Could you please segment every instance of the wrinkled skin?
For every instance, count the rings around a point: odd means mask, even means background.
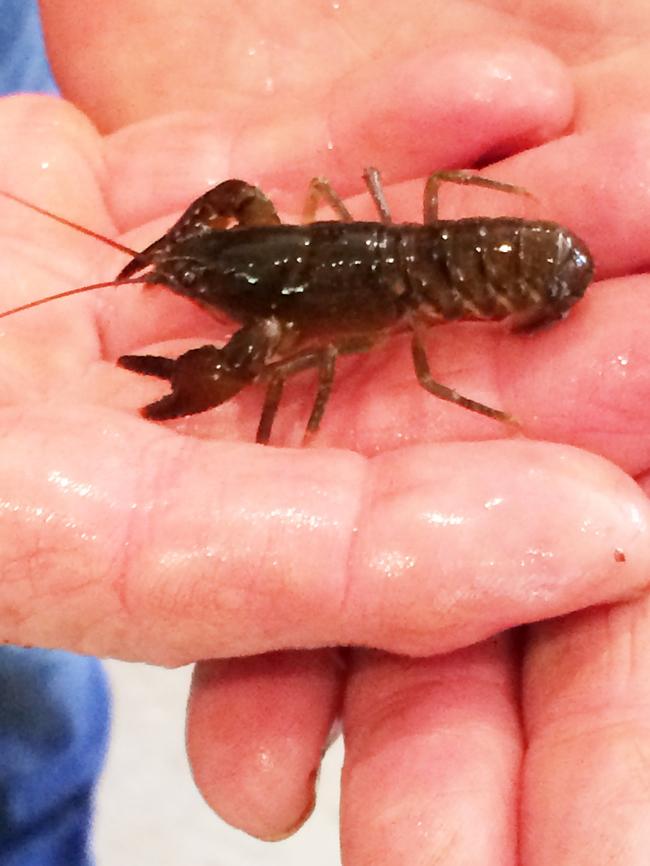
[[[650,463],[649,226],[650,222],[650,14],[643,0],[542,4],[519,2],[413,4],[343,0],[338,4],[276,3],[273,24],[262,4],[193,3],[191,16],[179,17],[178,4],[124,1],[97,5],[42,0],[53,63],[65,91],[109,137],[103,139],[75,108],[40,98],[11,99],[0,105],[0,186],[142,248],[207,185],[235,175],[261,184],[288,217],[297,212],[306,179],[327,173],[344,195],[361,192],[360,168],[371,163],[384,169],[396,218],[417,218],[422,179],[433,168],[501,162],[487,173],[533,190],[536,204],[452,190],[442,204],[447,216],[479,210],[557,219],[586,239],[596,257],[599,280],[566,322],[530,336],[514,336],[492,326],[457,325],[431,332],[428,347],[438,380],[517,416],[526,436],[436,400],[415,384],[407,346],[399,339],[365,358],[345,360],[319,438],[304,451],[252,446],[262,393],[253,390],[215,412],[163,426],[143,421],[135,409],[160,394],[160,385],[115,368],[116,355],[153,347],[174,353],[199,336],[220,339],[229,331],[161,290],[125,288],[69,299],[1,322],[0,619],[3,639],[167,664],[199,660],[189,707],[188,744],[196,780],[209,803],[231,823],[263,838],[280,838],[301,823],[312,805],[315,772],[332,719],[342,711],[347,749],[342,791],[342,847],[345,866],[437,863],[536,866],[646,864],[650,835],[648,702],[650,698],[650,507],[642,489]],[[1,275],[5,308],[74,284],[111,277],[125,261],[119,254],[3,200],[0,204]],[[275,433],[279,443],[298,443],[314,383],[305,375],[288,390]],[[349,651],[344,665],[332,645],[375,646]],[[368,214],[366,199],[351,199],[356,215]]]

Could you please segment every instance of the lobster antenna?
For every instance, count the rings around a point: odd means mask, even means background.
[[[35,300],[0,313],[0,319],[10,316],[16,313],[30,309],[50,302],[51,301],[98,289],[112,286],[116,286],[136,284],[141,284],[147,281],[143,278],[138,279],[115,280],[87,285],[75,288],[43,298]]]
[[[65,218],[32,203],[12,193],[0,190],[0,196],[18,203],[36,212],[48,217],[81,233],[100,241],[113,248],[130,256],[136,256],[138,252],[114,240]]]

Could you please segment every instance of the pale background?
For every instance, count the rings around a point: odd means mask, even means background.
[[[94,838],[97,866],[281,866],[339,866],[338,839],[338,793],[342,748],[340,739],[329,749],[321,774],[317,807],[311,818],[296,836],[279,843],[264,843],[253,839],[223,823],[205,804],[193,784],[184,749],[185,706],[192,668],[169,671],[137,664],[109,662],[107,666],[114,693],[113,725],[106,767],[99,790]]]

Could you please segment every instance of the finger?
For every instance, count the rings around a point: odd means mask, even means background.
[[[650,425],[650,417],[645,410],[649,389],[650,358],[647,353],[647,342],[642,323],[650,312],[650,282],[646,276],[611,280],[594,285],[585,299],[568,320],[557,327],[548,328],[534,337],[515,339],[498,354],[498,378],[504,390],[503,402],[521,421],[528,435],[572,444],[606,456],[635,476],[650,467],[650,452],[647,432]]]
[[[228,823],[262,839],[275,840],[291,835],[310,815],[315,803],[317,774],[329,732],[340,708],[341,677],[345,671],[336,651],[275,653],[251,658],[198,663],[195,671],[188,710],[187,743],[195,781],[209,805]]]
[[[649,22],[647,6],[639,0],[629,0],[622,11],[630,33],[640,28],[645,36],[635,44],[631,42],[626,52],[607,51],[599,56],[591,56],[577,66],[575,82],[581,98],[577,99],[575,124],[582,129],[597,125],[605,118],[609,121],[616,117],[623,127],[629,118],[650,109],[648,90],[643,84],[647,73],[647,34]],[[611,10],[615,8],[612,3]]]
[[[471,165],[491,154],[502,155],[546,140],[567,127],[572,106],[572,91],[563,67],[547,53],[527,43],[509,45],[508,49],[488,50],[482,44],[436,55],[419,49],[411,57],[375,62],[369,72],[357,71],[343,79],[330,96],[306,102],[297,113],[294,106],[258,117],[256,111],[234,113],[228,121],[212,114],[168,114],[127,127],[108,138],[108,159],[115,183],[107,193],[124,226],[152,217],[148,206],[154,186],[160,190],[158,204],[169,210],[179,206],[179,192],[194,198],[217,177],[240,176],[264,185],[281,206],[300,211],[308,181],[316,174],[326,175],[342,195],[362,190],[361,168],[372,163],[380,166],[387,182],[424,174],[434,167]],[[149,186],[144,200],[124,199],[119,190],[130,189],[134,178],[147,178]],[[350,172],[350,161],[341,154],[356,153],[357,171]],[[472,136],[465,135],[468,117],[472,117]],[[404,92],[405,79],[414,83]],[[173,174],[166,168],[173,159]]]
[[[201,658],[250,654],[279,649],[355,643],[415,654],[445,651],[475,642],[510,626],[629,596],[648,583],[648,503],[636,484],[609,463],[577,450],[535,442],[460,443],[409,448],[368,461],[351,452],[320,450],[295,451],[188,439],[94,406],[85,411],[64,406],[4,410],[0,456],[0,484],[6,504],[0,524],[0,608],[4,639],[174,664]]]
[[[650,607],[646,596],[628,604],[600,608],[534,627],[524,675],[524,711],[529,745],[525,764],[522,812],[522,850],[524,866],[562,866],[584,861],[597,866],[615,863],[633,866],[647,863],[650,840],[650,803],[648,797],[648,764],[650,748],[647,720],[650,674]]]
[[[342,849],[344,862],[363,864],[455,864],[479,863],[490,866],[514,863],[517,834],[517,779],[522,746],[517,711],[517,677],[510,658],[507,639],[500,639],[448,655],[414,660],[361,652],[348,685],[344,716],[346,752],[342,783]]]
[[[235,133],[243,164],[284,165],[283,172],[309,177],[315,154],[321,171],[339,173],[343,148],[384,162],[407,146],[413,158],[439,164],[444,150],[462,151],[465,164],[490,151],[529,146],[564,130],[572,113],[572,88],[566,68],[550,52],[512,34],[504,46],[504,16],[489,12],[465,26],[460,39],[453,10],[439,9],[434,27],[424,7],[409,9],[409,26],[400,37],[395,31],[390,4],[356,4],[340,8],[284,3],[269,20],[264,4],[254,2],[246,9],[217,7],[205,0],[193,4],[192,14],[179,16],[177,6],[167,0],[156,5],[118,2],[89,14],[70,3],[43,3],[43,18],[53,67],[64,93],[93,117],[103,129],[114,129],[147,117],[187,110],[212,113],[216,128]],[[280,123],[272,140],[259,137],[259,121],[272,116]],[[306,42],[287,43],[284,28],[290,18],[293,27],[310,36]],[[465,134],[470,117],[473,135]],[[403,159],[395,168],[403,172]],[[165,45],[164,59],[158,48]]]

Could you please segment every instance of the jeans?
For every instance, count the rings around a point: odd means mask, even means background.
[[[5,866],[89,866],[92,862],[88,844],[94,784],[101,768],[106,747],[109,723],[109,696],[105,674],[98,660],[63,652],[0,646],[0,865]]]

